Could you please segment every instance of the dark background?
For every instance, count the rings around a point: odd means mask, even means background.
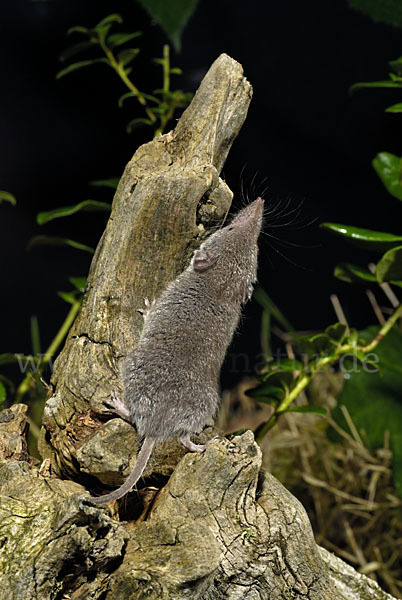
[[[266,236],[261,249],[260,282],[296,328],[315,331],[337,321],[328,296],[337,293],[351,325],[360,328],[376,321],[364,292],[333,278],[334,264],[343,260],[365,264],[372,258],[317,228],[321,221],[333,221],[401,233],[401,206],[388,194],[370,165],[379,150],[401,154],[401,117],[383,113],[387,106],[402,99],[392,90],[363,90],[350,97],[348,87],[358,81],[386,79],[389,61],[402,55],[402,33],[388,25],[375,24],[367,17],[349,9],[345,0],[269,3],[253,0],[243,2],[202,0],[184,32],[181,54],[172,56],[172,65],[182,67],[184,75],[174,79],[173,86],[194,92],[213,60],[224,51],[240,62],[255,91],[249,116],[230,153],[223,174],[235,193],[235,207],[240,205],[240,172],[246,189],[252,194],[251,181],[254,176],[257,193],[269,184],[265,199],[295,207],[304,202],[296,225],[270,230],[268,221],[266,231],[298,246],[285,247]],[[150,129],[137,130],[131,137],[124,132],[127,121],[140,114],[132,103],[119,110],[116,99],[127,90],[104,64],[83,70],[57,81],[54,76],[60,68],[58,54],[74,40],[65,38],[65,30],[76,24],[91,26],[113,11],[123,15],[125,31],[142,30],[141,53],[135,64],[135,80],[145,92],[160,86],[159,68],[149,60],[161,55],[166,36],[135,1],[3,0],[0,30],[1,64],[0,128],[1,134],[0,188],[15,194],[18,206],[0,205],[1,302],[1,352],[30,353],[29,315],[38,315],[43,349],[50,343],[70,307],[55,295],[57,290],[71,290],[67,277],[87,275],[91,255],[72,249],[46,247],[25,251],[29,238],[39,234],[61,235],[95,247],[106,220],[100,213],[83,213],[39,227],[34,219],[38,211],[77,203],[85,199],[111,200],[112,192],[88,187],[89,180],[119,176],[138,145],[150,137]],[[232,352],[259,353],[259,306],[251,303]],[[229,362],[224,373],[225,386],[242,375],[232,373]]]

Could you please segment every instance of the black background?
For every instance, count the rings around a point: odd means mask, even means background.
[[[174,79],[174,86],[193,92],[214,59],[224,51],[240,62],[255,91],[248,118],[230,153],[223,174],[235,193],[235,207],[240,205],[240,174],[243,169],[244,188],[252,193],[250,182],[254,176],[257,192],[269,184],[264,198],[273,202],[289,203],[290,210],[303,203],[298,225],[317,219],[315,224],[298,228],[265,229],[270,233],[299,246],[287,248],[266,236],[261,249],[260,282],[295,327],[302,330],[317,330],[337,321],[328,296],[337,293],[351,325],[361,328],[376,321],[363,289],[356,289],[333,278],[333,267],[341,259],[365,264],[376,257],[363,253],[318,229],[319,222],[330,221],[401,233],[401,205],[388,195],[371,166],[371,160],[379,150],[401,154],[401,117],[383,113],[385,106],[402,100],[394,90],[364,90],[350,96],[347,88],[356,81],[386,79],[389,61],[402,55],[401,32],[349,9],[344,0],[268,3],[255,0],[244,2],[202,0],[184,32],[181,53],[172,57],[172,65],[182,67],[184,75]],[[76,203],[87,198],[111,200],[111,191],[89,188],[89,180],[119,176],[138,145],[149,138],[150,130],[138,130],[129,137],[124,130],[134,105],[119,110],[116,100],[126,89],[105,65],[91,67],[56,81],[55,74],[61,68],[57,56],[71,42],[64,33],[72,24],[91,26],[111,12],[122,13],[125,31],[142,30],[141,53],[135,64],[135,80],[146,92],[160,86],[159,68],[149,60],[161,55],[166,38],[160,29],[134,1],[54,0],[42,1],[12,0],[2,1],[0,126],[1,132],[0,188],[16,194],[17,206],[0,205],[1,306],[1,352],[30,353],[29,314],[38,315],[43,349],[49,344],[69,309],[55,291],[72,289],[67,277],[86,275],[91,257],[77,250],[56,248],[25,249],[31,236],[43,233],[61,235],[95,247],[106,219],[98,213],[80,214],[39,227],[34,220],[38,211]],[[252,302],[231,352],[259,353],[259,306]],[[242,374],[232,374],[229,362],[224,373],[224,383],[231,383]]]

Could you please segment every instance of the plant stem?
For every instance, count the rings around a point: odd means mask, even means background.
[[[44,359],[45,364],[47,364],[52,356],[57,350],[60,345],[67,334],[77,314],[82,302],[81,296],[78,300],[77,298],[72,305],[70,310],[66,317],[66,318],[58,332],[46,351]]]
[[[313,378],[316,373],[324,367],[337,361],[343,355],[359,351],[367,354],[373,351],[384,337],[391,329],[398,319],[402,317],[402,303],[394,312],[381,328],[377,335],[366,346],[359,346],[351,344],[345,344],[338,347],[333,355],[329,356],[325,356],[317,360],[314,367],[308,373],[304,373],[297,381],[295,385],[276,408],[268,420],[259,426],[255,433],[256,443],[260,443],[266,434],[277,422],[280,416],[288,409],[290,405],[307,386]]]
[[[255,433],[255,439],[258,444],[260,444],[263,439],[270,429],[272,429],[277,422],[278,420],[278,416],[276,412],[273,412],[269,419],[258,427]]]
[[[367,345],[360,348],[364,353],[368,353],[375,349],[376,347],[390,330],[398,319],[402,317],[402,305],[401,303],[390,317],[384,324],[374,339]]]
[[[99,43],[101,47],[109,61],[110,66],[112,67],[126,86],[137,98],[140,103],[145,109],[147,115],[153,123],[156,121],[156,116],[149,107],[146,100],[138,89],[129,78],[126,73],[124,69],[117,61],[113,53],[107,45],[99,38]]]
[[[170,60],[169,45],[165,44],[163,47],[163,92],[165,93],[169,92],[170,88]]]
[[[33,420],[30,416],[27,416],[26,419],[29,425],[29,430],[32,435],[36,440],[39,438],[40,432],[40,428]]]
[[[44,367],[47,365],[67,334],[81,305],[81,298],[74,301],[62,325],[46,351],[44,355],[41,359],[41,363],[37,370],[36,374],[40,375],[43,371]],[[14,403],[18,403],[29,390],[34,379],[33,374],[29,371],[17,389]]]
[[[170,49],[168,45],[164,45],[163,48],[162,66],[163,70],[163,90],[162,101],[167,103],[167,95],[170,89]],[[167,123],[172,117],[174,112],[175,107],[172,102],[172,105],[167,113],[160,115],[160,125],[155,132],[155,138],[159,133],[163,133]]]

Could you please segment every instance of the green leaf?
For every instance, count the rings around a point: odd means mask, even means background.
[[[354,350],[354,355],[364,368],[369,368],[373,374],[377,372],[381,374],[381,369],[378,361],[368,358],[372,353],[367,354],[363,351],[357,348]],[[351,362],[350,356],[346,356],[346,364],[344,360],[343,365],[353,364]],[[373,355],[376,356],[378,355]]]
[[[400,75],[402,75],[402,57],[398,57],[400,58],[390,61],[389,60],[389,65],[390,65],[393,71]]]
[[[79,292],[84,293],[86,287],[87,279],[86,277],[69,277],[69,280],[72,284]]]
[[[126,129],[128,133],[132,133],[136,127],[143,124],[152,126],[153,122],[149,119],[143,118],[135,118],[130,121],[127,125]]]
[[[352,93],[360,89],[365,88],[402,88],[402,82],[400,82],[389,80],[382,80],[384,81],[366,82],[362,82],[356,83],[349,87],[349,92]]]
[[[108,64],[108,60],[105,58],[96,58],[98,59],[93,59],[76,62],[71,64],[57,73],[56,75],[56,79],[59,79],[69,73],[89,65],[99,63],[104,63]]]
[[[265,291],[261,286],[257,285],[254,290],[253,297],[262,307],[270,312],[273,318],[289,332],[294,331],[293,327],[290,323],[277,307]]]
[[[176,74],[180,75],[182,74],[182,70],[181,69],[177,67],[172,67],[174,68],[170,68],[170,74]]]
[[[0,384],[0,404],[2,404],[5,402],[7,394],[6,391],[6,389],[3,383],[1,381]]]
[[[171,41],[176,51],[180,51],[182,32],[192,14],[197,6],[198,0],[169,0],[169,3],[165,0],[139,0],[140,4],[145,8],[153,19],[161,26]]]
[[[243,428],[231,433],[230,434],[230,438],[228,439],[232,439],[232,437],[243,435],[247,430],[247,428]]]
[[[107,37],[112,26],[112,24],[109,24],[102,27],[97,27],[93,30],[95,35],[98,39],[97,40],[97,44],[98,42],[100,46],[106,46],[106,37]],[[110,60],[108,56],[108,62],[110,65]]]
[[[276,368],[262,375],[262,377],[264,384],[268,384],[271,386],[279,387],[286,391],[290,388],[294,381],[294,376],[292,371],[286,369]]]
[[[335,267],[334,274],[338,279],[351,283],[360,283],[375,282],[377,281],[375,275],[368,270],[370,269],[363,268],[359,266],[348,263],[340,263]]]
[[[398,282],[402,287],[402,245],[392,249],[385,253],[381,260],[377,263],[376,272],[377,281],[381,283],[386,282]]]
[[[138,48],[127,48],[129,49],[125,49],[118,53],[117,58],[119,64],[124,67],[128,65],[129,63],[133,61],[140,51]]]
[[[12,205],[16,205],[16,199],[14,195],[6,191],[0,190],[0,204],[3,200],[4,201],[10,202]]]
[[[38,320],[36,315],[32,315],[30,321],[31,339],[32,349],[33,355],[37,356],[41,353],[40,336]]]
[[[79,43],[73,45],[68,48],[62,52],[59,56],[59,60],[62,62],[69,59],[73,56],[80,52],[93,47],[96,41],[92,40],[89,40],[87,41],[83,41]]]
[[[135,98],[142,97],[149,100],[159,103],[159,99],[154,96],[147,94],[141,93],[127,92],[120,97],[118,103],[118,107],[122,108],[124,101],[129,98]]]
[[[347,342],[352,345],[356,345],[358,341],[359,332],[355,328],[351,328],[348,335]]]
[[[108,36],[107,40],[107,44],[112,48],[122,45],[127,42],[142,35],[142,33],[138,31],[131,33],[115,33]]]
[[[342,404],[346,407],[356,428],[367,441],[370,447],[374,449],[383,447],[385,430],[390,433],[390,444],[393,455],[392,465],[394,481],[398,492],[402,497],[402,338],[402,334],[395,326],[384,338],[378,346],[373,354],[379,361],[380,373],[370,366],[353,365],[350,369],[342,391],[338,399],[338,405],[332,415],[336,422],[346,430],[349,430],[341,409]],[[374,338],[378,331],[378,327],[371,327],[359,333],[367,342]],[[336,434],[332,432],[331,437],[336,438]]]
[[[139,95],[151,101],[158,103],[160,103],[160,100],[154,96],[152,95],[141,92]]]
[[[110,179],[94,180],[93,180],[88,183],[92,186],[102,187],[106,187],[116,189],[120,180],[120,178],[108,178]]]
[[[181,90],[174,90],[172,91],[164,91],[163,94],[164,100],[169,102],[171,106],[180,107],[185,107],[191,100],[194,94],[189,93],[185,93]]]
[[[329,335],[329,338],[338,344],[342,343],[346,335],[347,327],[344,323],[338,322],[329,326],[325,330],[325,334]]]
[[[324,354],[332,355],[334,348],[334,343],[327,333],[318,333],[312,336],[304,336],[296,339],[295,344],[298,354],[303,357],[307,357],[310,360]]]
[[[3,353],[5,354],[0,354],[0,365],[18,363],[20,359],[21,360],[28,360],[31,358],[28,356],[17,354],[19,355],[17,355],[13,353]]]
[[[320,227],[329,230],[330,232],[345,238],[345,239],[368,250],[383,251],[400,244],[402,241],[402,237],[385,232],[381,232],[359,228],[352,226],[327,222],[321,224]]]
[[[402,201],[402,159],[396,155],[386,152],[381,152],[373,159],[372,164],[375,170],[379,176],[382,182],[390,194]]]
[[[385,109],[385,112],[394,113],[398,113],[402,112],[402,103],[397,103]]]
[[[37,218],[37,224],[42,225],[54,219],[69,216],[80,211],[84,211],[88,212],[93,211],[110,212],[112,206],[108,203],[92,200],[85,200],[76,205],[64,207],[62,207],[48,211],[38,213]]]
[[[281,402],[285,395],[285,391],[282,387],[276,386],[269,384],[265,383],[256,387],[245,392],[246,395],[255,399],[260,402],[268,404],[275,406]]]
[[[298,371],[302,370],[303,366],[301,362],[296,359],[290,358],[283,358],[277,363],[275,363],[281,371]]]
[[[89,29],[82,26],[76,25],[78,26],[73,26],[66,31],[67,35],[71,35],[73,33],[78,33],[87,34],[89,33]]]
[[[264,356],[267,357],[271,355],[271,347],[270,343],[271,335],[271,313],[267,310],[262,310],[261,321],[260,338],[261,348]]]
[[[123,20],[120,14],[116,13],[114,13],[107,16],[100,21],[94,28],[96,30],[105,28],[105,26],[115,23],[123,24]]]
[[[74,292],[66,292],[58,291],[57,293],[62,299],[68,303],[73,304],[76,302],[77,298],[77,294],[74,290]]]
[[[15,392],[15,386],[13,382],[13,381],[1,374],[0,375],[0,381],[3,382],[3,386],[5,384],[6,389],[8,389],[8,392],[9,396],[14,396]]]
[[[169,107],[166,103],[162,103],[158,106],[160,107],[153,107],[152,109],[153,113],[157,114],[162,115],[166,114],[169,109]]]
[[[122,108],[124,101],[129,98],[138,98],[139,94],[138,93],[130,92],[126,92],[119,98],[118,103],[119,108]]]
[[[348,0],[350,7],[369,16],[375,22],[383,22],[398,27],[402,28],[402,5],[400,0]]]
[[[32,237],[27,245],[28,249],[42,245],[63,246],[68,246],[94,254],[95,250],[90,247],[80,243],[73,240],[55,236],[40,235]]]
[[[294,382],[295,378],[293,372],[290,370],[283,370],[279,368],[277,369],[273,369],[262,376],[263,382],[258,386],[250,390],[247,390],[246,395],[252,397],[261,402],[276,406],[283,400]]]
[[[290,412],[295,413],[304,413],[315,414],[326,417],[327,415],[327,411],[324,407],[313,405],[306,405],[302,406],[292,406],[283,411],[281,411],[281,414]]]

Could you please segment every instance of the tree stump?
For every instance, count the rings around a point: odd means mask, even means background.
[[[257,599],[364,600],[393,600],[371,580],[315,544],[309,521],[303,507],[274,477],[261,471],[261,453],[251,433],[211,444],[203,455],[186,453],[163,488],[140,491],[144,509],[140,513],[129,507],[129,520],[121,522],[113,507],[105,509],[94,506],[84,488],[76,483],[50,476],[46,460],[40,471],[25,454],[25,405],[15,405],[0,414],[0,600],[160,600],[253,600]]]

